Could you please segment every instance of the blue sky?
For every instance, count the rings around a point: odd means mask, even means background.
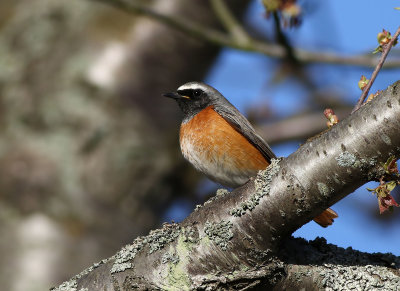
[[[322,1],[310,0],[298,2],[303,4],[305,16],[302,25],[298,28],[285,31],[293,45],[305,49],[316,51],[320,50],[339,53],[347,55],[372,52],[377,45],[376,35],[384,28],[394,33],[400,23],[400,12],[393,8],[400,6],[400,1],[326,0]],[[205,81],[219,90],[236,106],[244,113],[250,105],[267,104],[273,108],[275,114],[282,118],[306,107],[305,99],[309,93],[301,84],[290,78],[278,84],[272,84],[271,80],[277,67],[277,61],[259,54],[243,52],[230,49],[224,49],[210,71]],[[383,222],[371,216],[371,208],[379,212],[376,198],[366,190],[367,184],[332,207],[340,215],[334,225],[325,229],[312,222],[307,224],[297,231],[294,235],[310,239],[320,236],[337,245],[370,252],[391,252],[400,256],[400,230],[400,221]],[[307,71],[315,84],[321,85],[327,90],[331,89],[341,93],[348,103],[354,104],[360,95],[357,83],[361,75],[371,76],[372,69],[317,64],[308,66]],[[254,1],[248,11],[245,22],[250,26],[270,36],[274,28],[272,21],[265,19],[260,1]],[[166,220],[172,219],[179,221],[192,211],[192,206],[188,201],[180,200],[165,215]],[[371,92],[384,88],[400,78],[400,70],[381,71]],[[296,150],[300,141],[273,146],[274,150],[278,156],[287,156]],[[394,212],[399,212],[400,208],[396,208]],[[395,196],[400,203],[400,197]]]

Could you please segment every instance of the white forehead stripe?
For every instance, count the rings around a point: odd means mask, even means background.
[[[192,83],[187,83],[183,85],[182,85],[177,89],[178,91],[182,90],[193,89],[203,89],[204,91],[205,87],[201,85],[203,84],[201,84],[194,82],[190,82]]]

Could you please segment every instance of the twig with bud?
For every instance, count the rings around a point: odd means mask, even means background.
[[[379,45],[377,49],[375,49],[374,53],[378,52],[382,52],[381,57],[373,73],[370,80],[363,87],[363,91],[355,107],[353,108],[352,113],[359,109],[367,96],[370,89],[377,76],[385,61],[388,54],[393,46],[397,44],[397,39],[400,34],[400,27],[399,27],[392,38],[391,34],[385,30],[377,35]],[[368,80],[365,78],[364,76],[365,80]]]
[[[394,199],[390,194],[396,186],[400,184],[400,177],[398,169],[396,160],[394,156],[391,156],[382,166],[385,171],[384,175],[380,177],[379,182],[379,186],[375,188],[371,189],[372,188],[367,188],[367,190],[376,194],[377,195],[379,208],[381,214],[387,210],[392,210],[394,206],[398,207],[400,206]]]

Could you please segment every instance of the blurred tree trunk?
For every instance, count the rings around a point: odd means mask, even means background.
[[[195,180],[182,163],[177,144],[178,117],[176,105],[159,96],[165,89],[172,90],[182,83],[191,80],[201,80],[218,52],[218,48],[204,44],[142,17],[134,17],[98,4],[85,1],[53,1],[49,0],[7,1],[0,3],[2,15],[0,41],[0,227],[3,234],[0,240],[0,254],[3,259],[0,265],[0,281],[4,290],[41,290],[62,280],[91,262],[114,253],[119,246],[159,224],[159,216],[175,196],[192,190]],[[159,1],[148,4],[174,15],[181,15],[216,26],[216,20],[206,1]],[[237,13],[242,13],[247,1],[235,1]]]

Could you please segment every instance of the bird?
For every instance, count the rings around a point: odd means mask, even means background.
[[[181,151],[185,159],[189,161],[194,167],[210,179],[226,187],[235,188],[244,184],[261,170],[265,170],[276,156],[268,144],[255,130],[248,120],[218,91],[213,87],[201,82],[189,82],[182,85],[174,92],[162,94],[163,96],[175,99],[183,114],[179,138]],[[334,219],[338,217],[336,212],[329,208],[313,219],[322,227],[326,227],[332,224]]]

